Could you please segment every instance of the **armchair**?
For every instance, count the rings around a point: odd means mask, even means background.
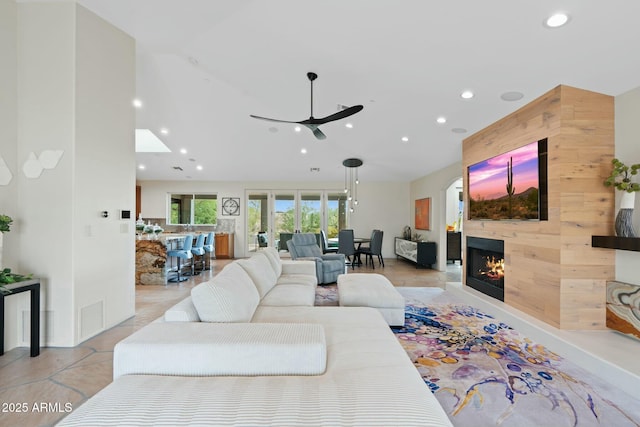
[[[287,241],[287,245],[292,259],[311,259],[316,261],[316,273],[319,284],[327,284],[336,282],[338,275],[345,273],[345,258],[343,254],[323,254],[317,243],[316,236],[311,233],[297,233],[293,235],[291,240]]]

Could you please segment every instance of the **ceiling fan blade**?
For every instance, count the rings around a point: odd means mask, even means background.
[[[312,124],[306,124],[302,123],[304,126],[310,129],[318,140],[322,140],[326,139],[326,136],[316,125]]]
[[[326,135],[318,128],[313,129],[313,133],[318,140],[322,140],[326,139]]]
[[[286,123],[301,123],[299,122],[293,121],[289,121],[276,119],[268,118],[254,115],[250,115],[250,117],[257,119],[269,121],[273,122]]]
[[[322,118],[312,118],[311,121],[314,124],[322,124],[341,119],[345,118],[357,113],[363,109],[363,105],[356,105]]]

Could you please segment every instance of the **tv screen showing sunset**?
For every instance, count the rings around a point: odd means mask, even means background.
[[[469,197],[469,219],[538,219],[539,173],[538,142],[535,142],[468,167]]]

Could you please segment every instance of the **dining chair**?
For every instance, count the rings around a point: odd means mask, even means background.
[[[186,281],[187,278],[181,276],[181,268],[182,270],[181,261],[182,259],[186,260],[188,259],[192,259],[193,255],[191,251],[193,243],[193,235],[186,235],[182,244],[182,246],[176,249],[167,251],[167,257],[177,257],[177,276],[172,278],[167,281],[172,282],[179,282]]]
[[[328,241],[327,236],[324,230],[320,230],[321,237],[320,240],[322,247],[321,247],[323,254],[330,253],[337,253],[338,251],[338,247],[330,247]]]
[[[344,229],[339,231],[338,240],[338,251],[337,253],[346,255],[344,256],[350,262],[347,264],[351,265],[352,269],[354,268],[356,261],[356,253],[354,241],[354,231],[351,229]],[[353,259],[350,258],[353,257]]]
[[[370,258],[373,269],[375,269],[375,264],[373,258],[374,255],[378,257],[379,264],[384,268],[384,261],[382,255],[382,249],[383,231],[379,230],[374,230],[372,234],[371,241],[369,247],[360,249],[360,253],[365,254],[365,264],[368,265],[368,261]]]

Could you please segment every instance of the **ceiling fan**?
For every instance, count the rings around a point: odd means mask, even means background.
[[[273,122],[288,123],[293,123],[302,125],[310,129],[318,140],[322,140],[326,138],[326,135],[317,127],[320,125],[348,117],[362,110],[364,106],[360,105],[352,106],[338,112],[322,118],[317,118],[313,117],[313,81],[319,76],[313,72],[308,72],[307,76],[310,82],[311,88],[311,113],[308,119],[300,121],[293,121],[281,120],[252,115],[249,117]]]

